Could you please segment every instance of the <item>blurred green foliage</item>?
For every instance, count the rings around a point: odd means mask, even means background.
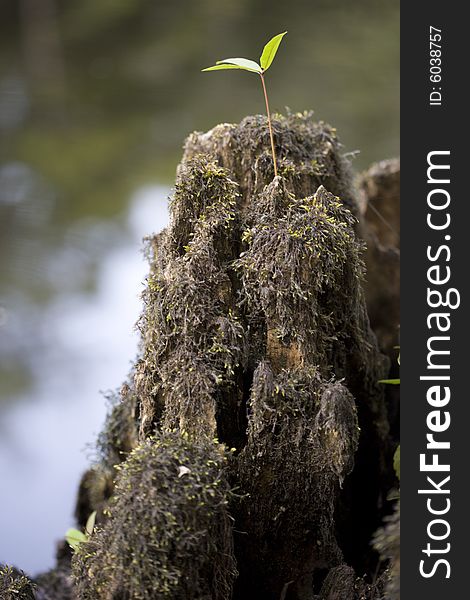
[[[3,0],[0,24],[0,82],[13,79],[23,81],[28,107],[15,126],[4,127],[0,160],[24,160],[56,188],[60,202],[55,216],[67,220],[85,214],[114,215],[139,184],[155,180],[171,183],[183,139],[193,129],[204,130],[221,121],[237,121],[250,112],[264,112],[259,90],[238,73],[207,80],[199,70],[217,54],[231,56],[234,51],[257,56],[260,39],[268,38],[281,28],[291,30],[291,39],[274,67],[277,71],[271,85],[272,110],[283,110],[286,104],[294,110],[314,109],[317,117],[334,123],[348,150],[361,149],[358,166],[398,153],[398,104],[399,0],[294,0],[288,3],[262,0],[175,0],[168,2],[145,0],[81,1],[51,0]]]

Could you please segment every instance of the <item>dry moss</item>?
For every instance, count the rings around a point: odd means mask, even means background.
[[[226,171],[209,161],[199,157],[190,161],[181,174],[172,204],[173,209],[172,224],[166,235],[153,242],[153,266],[144,297],[146,308],[140,323],[143,339],[143,356],[136,370],[135,385],[141,401],[141,431],[151,433],[159,419],[163,428],[177,427],[195,433],[204,433],[212,437],[216,434],[215,414],[216,410],[214,397],[220,389],[230,387],[242,358],[244,343],[243,331],[233,301],[232,284],[229,271],[234,249],[233,245],[237,196],[237,187]]]
[[[188,431],[197,439],[215,437],[238,450],[229,467],[233,483],[249,501],[233,504],[238,529],[248,534],[237,545],[241,573],[236,592],[239,598],[255,589],[261,594],[281,595],[284,582],[293,580],[290,593],[310,584],[321,570],[343,562],[336,533],[358,539],[366,547],[377,524],[382,482],[380,478],[387,463],[380,448],[388,434],[382,389],[377,383],[387,368],[370,329],[362,289],[363,276],[362,245],[356,234],[358,209],[348,166],[334,130],[306,113],[276,117],[274,126],[281,176],[273,180],[266,118],[249,116],[238,125],[219,125],[211,133],[190,135],[178,173],[169,228],[149,241],[150,274],[145,295],[145,310],[140,323],[143,350],[134,377],[139,413],[141,438],[172,427]],[[340,497],[356,496],[369,476],[368,493],[349,508],[343,523],[334,522]],[[366,459],[342,493],[341,484],[352,467],[358,440],[358,415],[362,430],[359,453]],[[365,517],[363,531],[352,530],[351,523]],[[286,399],[272,392],[271,385],[283,390]]]
[[[143,600],[159,598],[187,600],[209,598],[215,600],[228,600],[236,571],[232,552],[230,522],[227,512],[227,505],[230,492],[223,473],[225,460],[222,449],[217,443],[206,441],[196,442],[187,435],[179,433],[165,433],[149,439],[134,449],[119,470],[114,498],[109,509],[109,518],[103,527],[95,532],[87,543],[82,544],[73,559],[73,568],[78,596],[82,600]]]
[[[332,349],[342,340],[361,340],[361,328],[357,322],[360,311],[361,292],[360,283],[363,273],[361,255],[362,247],[354,235],[355,218],[339,199],[320,186],[314,195],[304,198],[296,198],[288,190],[286,182],[279,178],[263,191],[246,215],[242,237],[246,248],[236,264],[243,287],[243,299],[247,304],[249,317],[256,320],[263,313],[268,330],[285,345],[296,344],[302,360],[329,369]]]
[[[139,324],[142,336],[140,357],[135,367],[131,388],[113,410],[101,438],[101,467],[107,472],[122,460],[108,518],[73,560],[76,584],[81,600],[115,600],[160,598],[219,600],[234,598],[310,598],[319,588],[326,572],[355,557],[362,574],[368,567],[370,535],[377,528],[384,473],[391,463],[386,453],[387,423],[380,380],[386,367],[369,326],[363,292],[362,244],[357,237],[357,204],[348,166],[333,129],[306,114],[276,116],[274,127],[281,175],[273,180],[266,118],[251,116],[238,125],[221,125],[208,133],[191,135],[178,174],[168,229],[148,240],[150,272],[144,296],[145,308]],[[237,450],[226,464],[213,439]],[[233,541],[240,574],[231,593],[235,575]],[[227,502],[235,520],[234,532],[227,514]],[[239,495],[230,495],[226,476]],[[180,466],[191,469],[178,477]]]
[[[298,198],[311,195],[322,184],[332,193],[340,197],[352,212],[356,212],[356,191],[352,183],[350,162],[343,156],[342,148],[334,128],[323,122],[314,121],[311,110],[301,113],[276,114],[273,119],[273,132],[279,173],[287,183],[289,188]],[[239,184],[243,202],[250,204],[255,196],[263,191],[264,186],[272,180],[274,176],[268,125],[266,115],[248,116],[238,124],[220,124],[208,133],[193,133],[186,141],[183,164],[197,154],[205,154],[216,160],[219,165],[228,169]]]
[[[151,272],[144,297],[146,308],[140,322],[143,352],[135,373],[135,388],[140,400],[141,435],[151,434],[158,425],[164,428],[179,427],[186,430],[214,435],[219,431],[217,415],[225,412],[222,404],[240,407],[240,372],[248,366],[252,371],[266,352],[267,336],[274,344],[295,338],[303,356],[327,369],[332,362],[332,341],[350,343],[352,327],[357,341],[365,323],[357,323],[361,299],[359,280],[362,274],[361,247],[354,237],[355,218],[339,198],[320,187],[315,195],[296,197],[292,191],[299,187],[292,178],[278,178],[273,184],[247,200],[243,192],[244,182],[234,183],[238,169],[233,163],[234,172],[219,165],[225,161],[214,151],[205,155],[198,153],[215,142],[211,136],[194,136],[186,148],[186,157],[180,168],[174,197],[171,205],[172,217],[169,229],[150,241]],[[336,190],[348,188],[349,175],[333,131],[323,124],[315,124],[307,114],[278,118],[280,140],[290,149],[290,158],[303,174],[306,162],[315,164],[315,181],[309,184],[310,191],[317,189],[316,183],[333,176]],[[242,169],[245,159],[259,154],[263,145],[265,125],[260,117],[251,117],[235,127],[228,126],[230,155]],[[259,183],[267,178],[266,168],[255,175]],[[222,128],[215,140],[225,139],[226,129]],[[245,148],[241,157],[233,147]],[[364,336],[359,343],[367,345]]]
[[[0,565],[0,598],[3,600],[35,600],[35,595],[34,591],[36,586],[34,584],[24,573],[8,565]]]
[[[244,556],[245,575],[247,579],[254,578],[253,566],[256,565],[260,582],[270,581],[272,597],[286,581],[292,581],[294,589],[312,587],[316,572],[340,563],[343,556],[335,538],[334,510],[339,488],[352,467],[359,434],[354,398],[342,384],[322,381],[317,369],[307,368],[273,373],[269,363],[262,362],[255,373],[249,404],[248,442],[239,458],[238,473],[241,489],[247,494],[238,511],[240,522],[236,526],[250,533],[247,539],[240,538],[240,555]],[[251,559],[257,554],[256,560],[251,565]]]

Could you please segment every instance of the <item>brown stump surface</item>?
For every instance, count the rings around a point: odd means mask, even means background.
[[[73,557],[76,596],[82,600],[172,599],[181,600],[290,600],[379,598],[378,586],[373,585],[379,559],[370,541],[390,507],[385,496],[394,482],[389,418],[380,379],[388,375],[390,360],[381,353],[369,322],[364,291],[366,261],[372,273],[383,250],[364,253],[363,239],[377,237],[364,206],[372,193],[368,187],[361,199],[333,128],[305,113],[274,118],[279,176],[274,179],[266,118],[250,116],[237,125],[220,125],[207,133],[193,133],[187,140],[172,201],[170,227],[148,241],[150,272],[144,297],[145,308],[139,324],[142,335],[140,356],[99,440],[103,460],[83,481],[76,515],[82,523],[88,511],[99,509],[98,529]],[[370,304],[379,312],[377,297],[370,291]],[[379,280],[370,276],[367,289]]]

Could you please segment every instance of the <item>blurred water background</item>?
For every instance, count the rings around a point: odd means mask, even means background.
[[[78,481],[90,458],[92,445],[105,417],[106,403],[100,392],[120,387],[137,352],[137,336],[133,327],[140,311],[139,296],[147,270],[141,251],[141,237],[162,228],[167,220],[167,201],[184,137],[193,130],[207,130],[219,122],[240,120],[247,114],[263,112],[263,100],[257,76],[241,72],[202,74],[199,70],[228,55],[258,59],[262,45],[277,32],[289,30],[267,79],[273,111],[314,109],[317,118],[334,123],[347,151],[361,150],[354,163],[359,171],[372,161],[399,154],[399,0],[171,0],[0,0],[0,562],[13,563],[33,574],[53,566],[55,543],[73,523],[73,506]]]

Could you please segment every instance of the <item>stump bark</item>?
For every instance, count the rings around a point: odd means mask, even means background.
[[[165,598],[187,600],[291,600],[379,598],[382,593],[374,581],[379,558],[370,541],[391,506],[385,498],[393,484],[391,422],[380,380],[388,375],[390,361],[380,350],[369,320],[364,290],[366,261],[371,274],[384,255],[375,241],[366,253],[363,239],[378,239],[365,208],[372,192],[357,190],[334,129],[304,113],[273,119],[279,176],[274,178],[266,117],[248,117],[237,125],[222,124],[207,133],[193,133],[186,142],[172,201],[170,227],[147,241],[150,271],[144,295],[145,308],[139,323],[142,337],[140,355],[100,437],[101,463],[83,479],[76,515],[81,523],[92,510],[98,510],[98,529],[73,557],[76,596],[81,599],[114,600]],[[366,283],[371,307],[380,314],[380,299],[372,288],[380,280],[374,275]]]

